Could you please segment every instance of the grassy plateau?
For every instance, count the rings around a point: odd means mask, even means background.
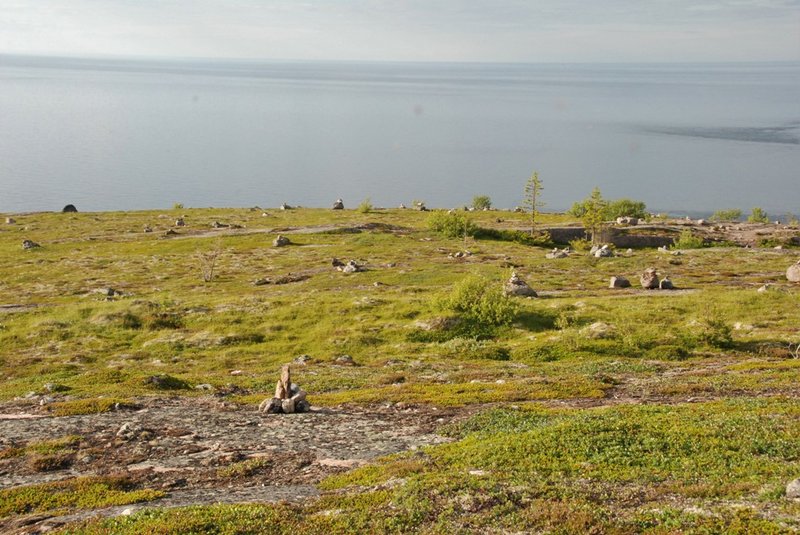
[[[432,213],[408,210],[208,209],[127,212],[14,214],[15,223],[0,227],[0,413],[26,412],[58,418],[120,410],[152,398],[200,399],[215,394],[243,413],[255,413],[258,403],[272,394],[281,366],[304,354],[312,359],[292,369],[313,407],[334,411],[349,407],[437,407],[457,415],[436,430],[450,440],[381,458],[318,481],[319,496],[302,502],[250,503],[146,508],[131,515],[76,519],[57,528],[65,533],[704,533],[800,533],[800,502],[785,497],[786,484],[800,476],[800,285],[786,282],[785,270],[800,257],[799,249],[712,247],[681,250],[634,249],[606,259],[574,252],[568,258],[546,259],[553,245],[525,238],[526,214],[496,211],[465,212],[475,236],[451,238],[431,228]],[[64,468],[85,446],[79,435],[10,443],[0,438],[0,462],[60,475],[49,480],[0,490],[0,522],[46,514],[64,514],[161,499],[165,492],[116,474],[77,477]],[[536,298],[504,297],[500,291],[513,270],[539,294]],[[673,281],[676,290],[643,290],[638,276],[650,266]],[[364,267],[362,272],[344,273],[331,265],[334,258]],[[542,225],[575,224],[563,214],[543,214]],[[630,278],[632,288],[608,289],[611,276]],[[258,462],[226,468],[228,475],[258,470]],[[289,246],[272,246],[279,233],[291,239]],[[355,366],[337,365],[340,356],[351,355]],[[21,240],[32,240],[41,246],[24,251]]]

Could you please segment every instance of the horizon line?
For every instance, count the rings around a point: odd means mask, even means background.
[[[254,58],[227,56],[219,57],[197,56],[149,56],[109,54],[50,54],[0,51],[0,58],[40,59],[59,60],[93,60],[143,62],[147,61],[180,62],[259,63],[339,63],[362,64],[432,64],[495,65],[725,65],[758,64],[800,64],[800,59],[750,60],[712,60],[698,61],[694,60],[672,61],[657,60],[649,61],[520,61],[438,60],[361,59],[285,58],[272,58],[268,57]]]

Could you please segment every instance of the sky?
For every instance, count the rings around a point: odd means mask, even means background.
[[[800,0],[289,0],[1,0],[0,5],[0,53],[69,56],[121,56],[159,58],[219,58],[315,60],[537,62],[800,61]]]

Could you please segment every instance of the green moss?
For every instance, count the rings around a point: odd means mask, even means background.
[[[59,402],[55,402],[48,405],[48,409],[54,416],[64,416],[101,413],[115,410],[118,406],[127,407],[132,405],[129,400],[118,398],[89,398]]]
[[[16,515],[76,509],[88,509],[149,501],[163,496],[163,492],[151,490],[133,490],[129,481],[123,478],[113,477],[85,477],[10,489],[0,490],[0,518]]]

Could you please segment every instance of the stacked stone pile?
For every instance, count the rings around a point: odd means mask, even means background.
[[[282,367],[281,376],[276,385],[275,394],[273,398],[264,400],[259,407],[259,411],[274,414],[286,414],[308,412],[310,409],[310,404],[306,399],[307,393],[295,384],[291,383],[291,377],[289,364]]]

